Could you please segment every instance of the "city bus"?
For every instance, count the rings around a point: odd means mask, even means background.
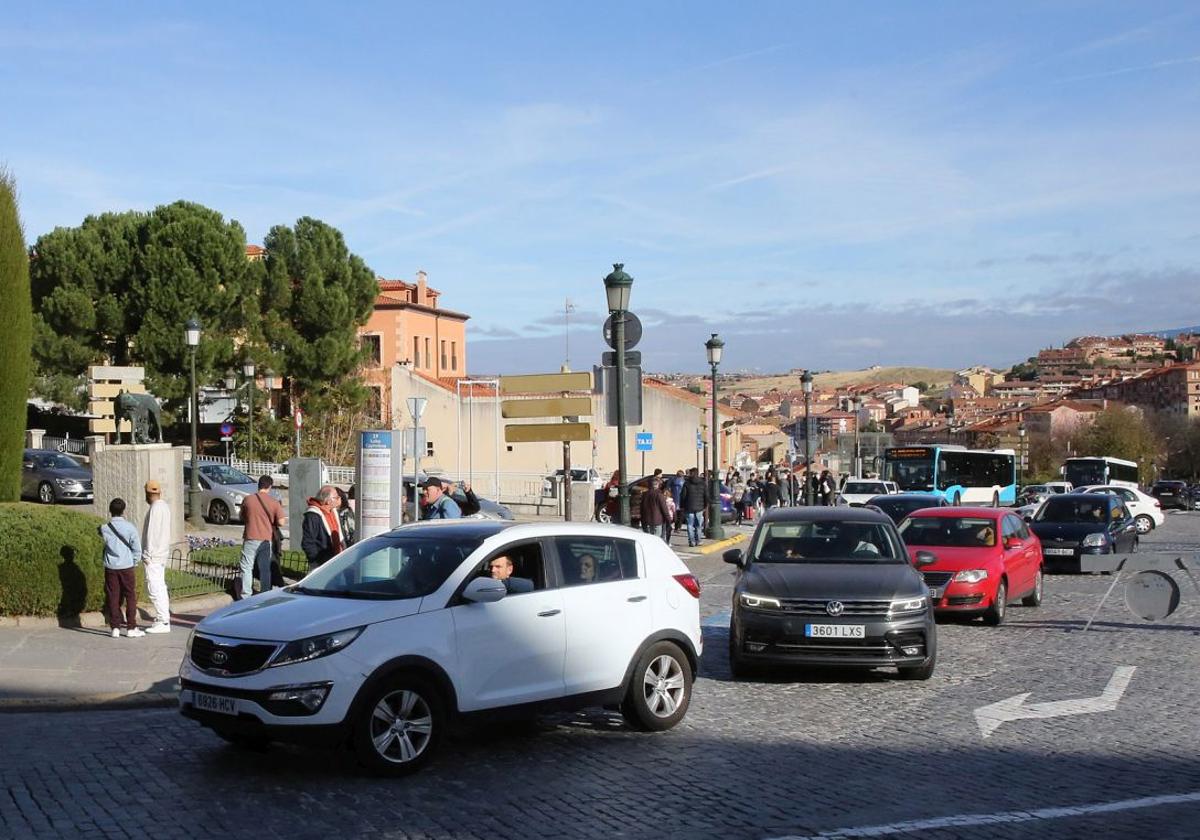
[[[1092,456],[1090,457],[1075,457],[1066,459],[1060,471],[1064,479],[1077,488],[1092,485],[1111,485],[1137,489],[1139,474],[1138,464],[1132,461],[1109,457]]]
[[[884,479],[896,482],[901,491],[928,492],[938,494],[952,504],[985,504],[995,506],[1015,504],[1017,494],[1015,453],[1013,449],[974,450],[955,445],[941,444],[924,445],[887,448],[884,453]]]

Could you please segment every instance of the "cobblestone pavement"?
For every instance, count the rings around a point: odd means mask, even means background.
[[[0,718],[0,836],[11,837],[320,837],[474,838],[541,837],[713,838],[824,837],[1021,838],[1194,838],[1200,835],[1200,734],[1200,598],[1184,578],[1181,610],[1155,625],[1133,619],[1115,593],[1091,631],[1080,630],[1112,578],[1053,575],[1041,609],[1013,607],[1004,626],[941,624],[939,670],[928,683],[899,682],[888,674],[792,673],[757,682],[730,681],[721,615],[728,607],[730,576],[720,557],[690,557],[689,562],[705,583],[706,653],[689,716],[676,730],[658,736],[633,733],[615,715],[599,711],[545,718],[533,726],[473,730],[454,739],[435,763],[416,778],[382,781],[363,776],[348,756],[284,747],[257,753],[236,750],[170,710],[10,715]],[[1007,722],[984,740],[974,719],[974,708],[1029,691],[1029,703],[1097,696],[1119,665],[1137,668],[1115,711],[1050,719]],[[1200,513],[1173,515],[1141,548],[1200,551]]]

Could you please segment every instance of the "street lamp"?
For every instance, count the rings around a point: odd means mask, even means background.
[[[1018,492],[1019,494],[1024,475],[1025,457],[1025,444],[1026,428],[1023,422],[1018,424],[1019,449],[1018,454],[1017,477]]]
[[[253,461],[253,445],[254,441],[253,434],[254,403],[255,387],[255,365],[252,359],[247,358],[243,364],[243,373],[247,380],[249,405],[248,416],[248,432],[249,450],[248,461]]]
[[[413,480],[413,521],[421,520],[419,501],[419,478],[420,450],[418,446],[418,430],[421,418],[426,408],[428,401],[426,397],[408,397],[406,403],[413,421],[413,432],[412,436],[414,464]]]
[[[806,466],[805,479],[805,502],[807,506],[813,506],[814,483],[812,479],[812,453],[810,416],[811,398],[813,387],[813,376],[807,369],[801,378],[802,388],[804,393],[805,411],[804,415],[805,427],[805,462]]]
[[[854,438],[854,477],[861,478],[862,476],[860,444],[860,437],[861,399],[857,397],[850,402],[855,415]]]
[[[718,430],[720,426],[717,410],[717,369],[722,357],[724,342],[714,332],[705,344],[708,362],[711,367],[712,387],[711,385],[712,425],[711,494],[709,512],[708,538],[720,541],[724,536],[721,519]]]
[[[625,396],[624,386],[625,358],[625,326],[633,278],[623,271],[623,263],[614,263],[612,272],[603,279],[608,307],[612,317],[614,342],[616,357],[615,374],[618,450],[618,522],[627,527],[630,523],[630,505],[626,459]]]
[[[201,509],[199,478],[198,439],[197,427],[198,419],[198,392],[196,382],[196,356],[201,334],[201,325],[197,317],[193,316],[185,324],[185,343],[190,350],[191,446],[191,465],[188,495],[188,519],[190,524],[196,527],[203,527],[203,518]]]

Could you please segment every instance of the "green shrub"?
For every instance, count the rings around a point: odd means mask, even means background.
[[[15,184],[7,172],[0,170],[0,297],[4,310],[4,323],[0,333],[0,459],[0,501],[19,501],[27,401],[31,370],[32,312],[29,261],[17,208]]]

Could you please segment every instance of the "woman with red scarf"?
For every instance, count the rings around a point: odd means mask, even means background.
[[[345,545],[337,510],[339,498],[336,488],[328,485],[321,488],[316,497],[308,498],[308,507],[303,518],[301,547],[307,558],[310,571],[314,569],[341,552]]]

